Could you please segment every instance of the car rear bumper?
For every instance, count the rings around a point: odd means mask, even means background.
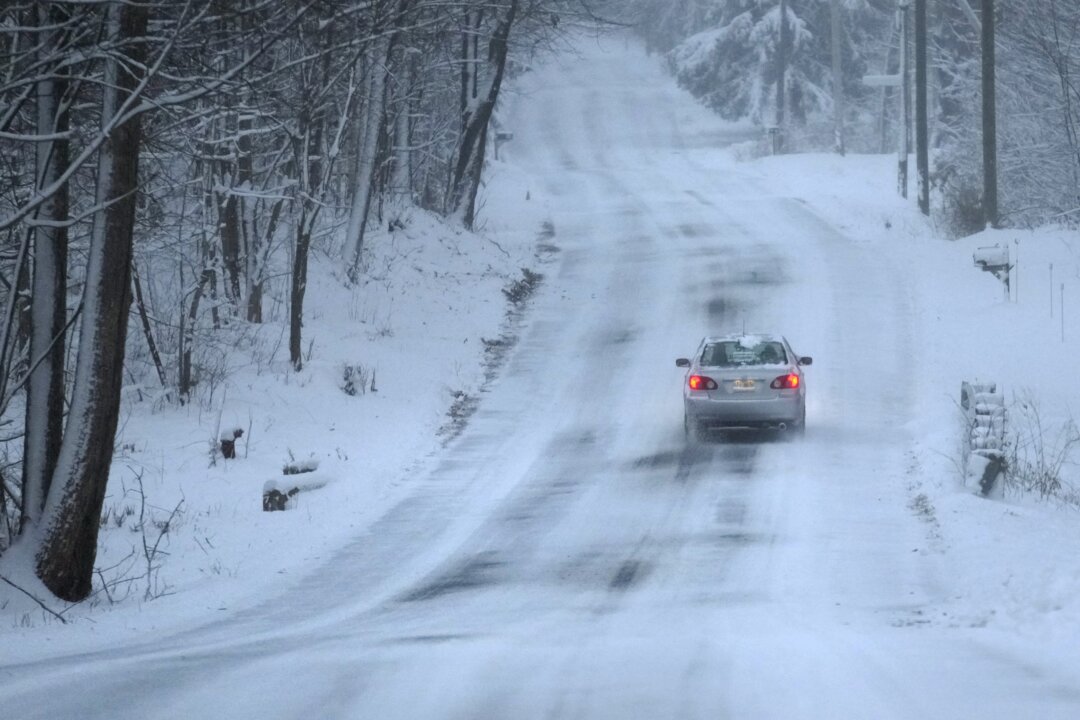
[[[734,401],[730,400],[703,398],[685,398],[685,407],[688,419],[709,427],[749,428],[776,427],[782,423],[788,426],[796,426],[803,421],[803,398],[797,396]]]

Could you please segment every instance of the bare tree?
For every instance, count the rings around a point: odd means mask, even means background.
[[[121,379],[130,297],[130,270],[134,232],[141,122],[138,115],[124,119],[124,109],[136,97],[145,74],[148,9],[145,5],[112,2],[105,11],[106,36],[115,48],[105,65],[101,107],[102,142],[97,169],[97,204],[91,235],[72,403],[43,515],[36,561],[37,575],[54,594],[65,600],[81,600],[90,593],[100,514],[112,459],[113,441],[118,420]]]
[[[356,156],[355,184],[343,251],[351,279],[355,280],[363,247],[364,237],[376,187],[378,169],[377,160],[380,137],[384,131],[387,120],[387,78],[395,58],[394,45],[404,28],[414,0],[385,0],[376,4],[371,26],[372,42],[363,58],[366,89],[364,100],[365,113]]]
[[[311,244],[321,215],[329,200],[333,174],[358,87],[356,77],[358,52],[342,65],[332,62],[337,55],[336,36],[327,20],[319,19],[301,27],[301,48],[315,46],[319,50],[317,60],[297,67],[301,91],[292,134],[293,162],[297,176],[294,206],[294,240],[290,288],[289,333],[290,362],[297,372],[303,368],[302,331]],[[337,114],[330,112],[336,107]]]
[[[463,84],[462,131],[452,178],[448,190],[447,213],[459,219],[470,230],[475,223],[476,201],[486,153],[488,130],[506,71],[510,35],[517,18],[520,0],[509,0],[498,14],[495,27],[489,42],[487,53],[485,87],[480,87],[479,70],[472,74],[468,72],[469,67],[479,68],[481,61],[476,43],[464,42],[463,47]]]

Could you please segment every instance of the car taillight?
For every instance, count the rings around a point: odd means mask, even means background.
[[[688,380],[688,385],[691,390],[714,390],[718,388],[717,383],[711,378],[704,376],[692,375]]]
[[[800,382],[800,377],[795,374],[788,374],[784,376],[780,376],[773,380],[770,386],[773,389],[798,389]]]

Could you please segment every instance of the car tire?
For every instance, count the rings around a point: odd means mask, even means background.
[[[804,408],[801,413],[800,418],[790,423],[787,430],[780,434],[781,440],[788,442],[793,442],[803,439],[805,432],[805,425],[806,421]]]
[[[693,420],[686,414],[684,414],[684,433],[687,443],[692,444],[701,444],[705,439],[706,434],[702,425],[699,421]]]

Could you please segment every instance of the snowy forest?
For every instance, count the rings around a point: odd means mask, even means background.
[[[471,228],[497,99],[515,57],[525,57],[591,17],[588,5],[576,0],[377,0],[192,0],[185,2],[5,2],[0,10],[0,234],[4,313],[0,357],[0,406],[4,431],[0,511],[0,551],[20,537],[33,546],[39,577],[60,598],[77,599],[88,594],[99,515],[108,477],[122,386],[157,385],[165,402],[183,405],[209,385],[211,355],[240,339],[244,325],[286,321],[290,362],[299,371],[309,255],[314,247],[338,255],[342,283],[357,282],[369,228],[393,222],[401,207],[418,206]]]
[[[161,406],[184,407],[211,391],[223,352],[242,352],[245,328],[271,322],[287,327],[288,363],[298,372],[307,361],[304,305],[312,252],[336,257],[337,283],[360,282],[372,229],[393,228],[407,208],[431,213],[450,226],[477,228],[486,169],[499,129],[499,97],[504,85],[571,32],[637,32],[687,89],[726,120],[784,125],[790,152],[834,149],[834,47],[839,49],[847,152],[895,153],[899,92],[863,84],[864,75],[897,73],[901,39],[894,0],[315,0],[55,1],[7,0],[0,9],[0,487],[0,553],[22,547],[45,586],[59,598],[78,601],[91,592],[97,538],[124,388],[138,387]],[[1077,222],[1080,214],[1080,6],[1055,0],[1021,0],[996,7],[1001,224],[1020,227]],[[979,5],[929,1],[931,173],[935,218],[946,235],[982,230],[981,183]]]
[[[962,236],[982,229],[980,16],[984,5],[995,7],[998,143],[1002,224],[1017,227],[1076,222],[1080,194],[1080,5],[1056,0],[981,3],[977,0],[926,1],[931,165],[929,178],[937,199],[936,215],[946,233]],[[855,152],[895,151],[899,109],[896,89],[864,86],[863,76],[898,73],[901,31],[896,0],[641,0],[641,29],[651,49],[665,57],[682,85],[727,119],[749,118],[760,124],[784,124],[793,150],[827,150],[833,148],[833,12],[836,16],[848,149]],[[780,67],[786,67],[784,94],[778,96],[775,89]],[[914,55],[912,34],[906,56]]]

